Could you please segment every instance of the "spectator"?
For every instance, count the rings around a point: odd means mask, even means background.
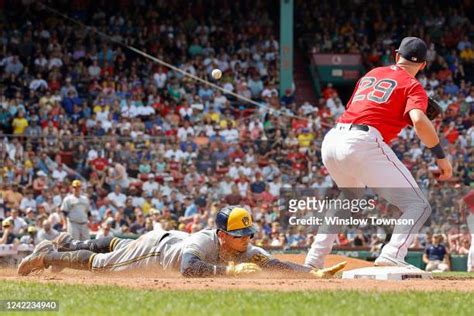
[[[125,194],[121,193],[122,189],[120,185],[115,185],[114,190],[114,191],[108,194],[107,197],[110,202],[111,205],[116,211],[120,208],[125,206],[127,198]]]
[[[13,232],[13,226],[12,222],[8,219],[4,220],[3,219],[2,226],[3,233],[0,239],[0,245],[5,244],[13,244],[15,241],[16,237],[14,233]]]
[[[19,212],[18,209],[12,209],[11,212],[11,216],[6,219],[7,220],[12,224],[12,230],[11,232],[15,235],[19,235],[24,232],[28,225],[27,224],[25,220],[21,217]]]
[[[23,116],[25,115],[23,110],[21,110],[18,112],[18,116],[13,120],[12,124],[13,130],[13,134],[15,135],[19,135],[19,136],[23,135],[25,131],[29,125],[28,120]]]
[[[57,237],[59,236],[59,232],[53,228],[52,227],[51,223],[49,220],[45,220],[42,224],[42,228],[38,231],[38,235],[37,237],[39,241],[48,240],[53,240]]]
[[[139,212],[136,212],[136,221],[131,224],[130,228],[130,232],[134,233],[135,234],[143,234],[145,231],[145,219],[144,215],[141,211],[137,211]]]
[[[423,261],[426,265],[426,271],[439,272],[444,272],[449,271],[450,267],[449,256],[445,247],[442,243],[444,237],[440,234],[434,234],[432,238],[432,242],[425,250],[423,257]]]
[[[97,232],[96,238],[110,237],[114,237],[115,236],[113,231],[112,230],[112,225],[114,220],[111,218],[107,218],[105,222],[102,223],[101,228],[98,233]]]

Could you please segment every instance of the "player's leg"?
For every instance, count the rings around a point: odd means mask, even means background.
[[[80,229],[78,224],[71,222],[68,218],[67,223],[67,232],[71,235],[73,239],[77,240],[81,240]]]
[[[80,240],[89,240],[90,238],[90,233],[89,228],[87,224],[83,224],[85,225],[81,225],[81,236]]]
[[[110,252],[100,253],[96,253],[85,249],[64,252],[50,251],[43,255],[41,264],[41,268],[45,269],[51,266],[54,272],[58,272],[65,268],[81,270],[100,271],[120,271],[146,265],[150,263],[159,261],[160,251],[156,250],[156,244],[148,242],[149,239],[140,239],[123,242],[121,247]],[[112,243],[109,242],[114,238],[101,238],[97,240],[105,243],[101,246]],[[27,275],[30,272],[23,269],[23,275]],[[86,247],[86,243],[81,241],[80,245]],[[40,268],[37,263],[35,269]],[[120,239],[114,239],[118,242]]]
[[[354,188],[361,187],[362,183],[350,173],[344,172],[340,166],[346,156],[338,153],[338,149],[344,148],[345,145],[343,141],[343,132],[333,129],[327,133],[322,144],[322,160],[330,175],[339,188]],[[326,226],[322,226],[316,235],[305,259],[305,265],[317,268],[323,268],[325,256],[330,253],[337,238],[337,233],[325,233],[331,231],[331,228]],[[330,216],[329,212],[324,216]],[[331,210],[335,212],[336,210]]]
[[[154,253],[150,250],[153,245],[146,242],[138,242],[138,240],[126,239],[122,239],[111,237],[106,237],[95,240],[78,241],[70,247],[76,250],[61,252],[55,251],[49,252],[44,255],[43,264],[45,269],[51,266],[53,272],[60,272],[63,268],[68,268],[80,270],[102,271],[113,270],[118,270],[128,267],[135,262],[145,259],[149,259],[153,255],[158,256],[159,252]],[[131,244],[134,242],[136,243],[130,247],[125,247]],[[100,253],[94,252],[89,249],[102,252]]]
[[[169,234],[168,232],[155,230],[147,233],[136,240],[118,240],[116,245],[114,251],[107,253],[94,254],[91,259],[91,269],[94,271],[116,271],[131,270],[139,268],[145,268],[159,264],[161,252],[160,243],[164,236]]]
[[[471,234],[471,242],[469,251],[468,255],[467,266],[467,271],[470,272],[474,272],[474,234]]]
[[[44,269],[52,266],[54,270],[53,272],[58,272],[65,268],[68,268],[80,270],[92,270],[92,258],[95,253],[91,251],[87,250],[76,250],[78,251],[56,252],[52,252],[45,255],[44,260]]]
[[[386,257],[387,259],[404,262],[404,259],[413,240],[420,229],[429,217],[431,213],[431,208],[426,198],[420,189],[410,172],[398,158],[388,145],[387,145],[377,136],[365,150],[366,154],[361,165],[365,165],[370,168],[370,172],[364,172],[360,173],[360,178],[365,184],[390,203],[398,207],[403,214],[399,219],[412,224],[402,225],[396,225],[389,243],[382,250],[381,257]]]
[[[61,233],[53,242],[59,252],[73,251],[82,250],[87,250],[96,253],[104,253],[111,252],[120,247],[124,246],[133,240],[127,239],[123,239],[116,237],[104,237],[92,240],[87,240],[83,241],[79,240],[75,240],[70,234],[66,233]]]

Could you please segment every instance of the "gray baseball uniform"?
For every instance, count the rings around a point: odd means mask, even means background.
[[[89,229],[87,225],[88,221],[88,212],[90,207],[89,203],[89,199],[85,195],[81,195],[77,197],[73,194],[68,194],[64,199],[61,206],[61,210],[66,214],[68,222],[68,232],[74,239],[79,240],[85,240],[90,239]]]
[[[172,270],[179,271],[182,259],[185,254],[192,254],[208,264],[219,265],[227,265],[226,260],[220,257],[219,250],[219,243],[216,230],[206,229],[190,235],[180,231],[172,231],[156,230],[146,233],[136,240],[126,239],[117,239],[111,242],[112,252],[106,253],[94,254],[91,258],[92,266],[92,270],[98,271],[102,270],[115,271],[120,271],[139,268],[151,267],[159,265],[165,270]],[[247,251],[240,254],[235,258],[231,258],[235,263],[248,262],[253,262],[257,264],[271,260],[271,256],[264,250],[256,246],[249,245]]]

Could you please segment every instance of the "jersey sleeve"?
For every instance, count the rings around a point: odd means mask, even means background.
[[[191,254],[195,256],[204,261],[208,258],[212,256],[213,253],[218,252],[218,246],[216,245],[216,241],[207,234],[201,232],[192,235],[186,239],[182,254]]]
[[[420,83],[416,81],[408,88],[407,99],[404,112],[404,117],[410,124],[411,121],[408,115],[409,112],[414,109],[418,109],[426,113],[427,108],[428,104],[428,97],[425,91]]]
[[[250,245],[247,251],[248,252],[247,254],[250,262],[254,263],[262,267],[266,265],[269,261],[273,259],[271,255],[268,252],[261,248],[256,246]]]

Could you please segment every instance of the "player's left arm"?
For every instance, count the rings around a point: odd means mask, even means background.
[[[309,273],[318,278],[323,278],[332,276],[337,272],[341,270],[346,266],[346,262],[342,262],[328,268],[322,269],[314,269],[306,266],[291,262],[286,261],[282,261],[273,257],[260,247],[252,247],[250,251],[251,253],[251,262],[256,264],[265,270],[285,272],[289,271],[299,273]]]
[[[446,180],[450,178],[452,174],[452,167],[441,146],[436,130],[426,114],[428,106],[428,96],[420,84],[414,84],[408,92],[404,114],[408,121],[411,122],[417,135],[425,146],[431,150],[436,158],[437,163],[440,169],[441,173],[438,180]]]

